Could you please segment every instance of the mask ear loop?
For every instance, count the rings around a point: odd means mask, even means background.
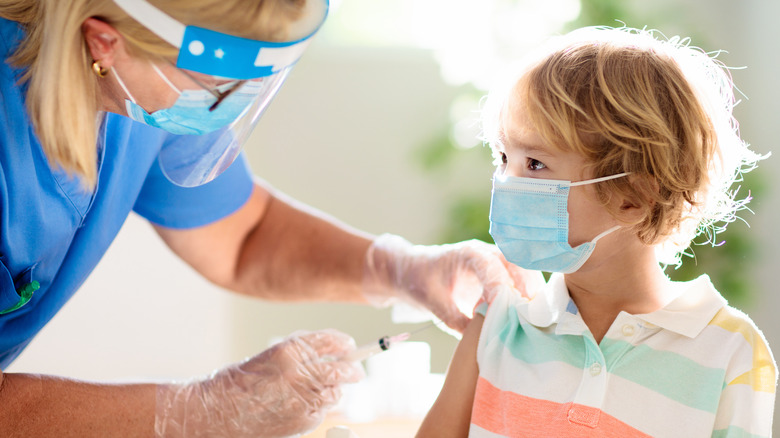
[[[133,103],[137,105],[137,101],[129,91],[124,82],[118,73],[116,67],[112,69],[120,86]],[[182,94],[180,90],[164,75],[154,63],[150,63],[155,71],[165,82],[169,87],[173,89],[176,93],[180,95]]]
[[[623,172],[623,173],[602,177],[584,181],[574,182],[570,183],[570,187],[579,186],[597,183],[630,175],[632,172]],[[609,234],[622,227],[619,224],[610,228],[596,236],[591,242],[595,244],[599,240]]]
[[[117,81],[126,94],[134,104],[137,104],[137,102],[127,88],[117,71],[116,67],[115,66],[112,70],[114,74],[116,77]]]
[[[626,172],[618,174],[588,180],[570,183],[571,188],[572,187],[590,184],[593,184],[621,177],[626,176],[631,174],[631,172]]]
[[[594,238],[591,242],[595,244],[598,240],[622,227],[619,225],[617,225],[601,233]]]
[[[180,95],[183,93],[162,73],[162,72],[157,66],[156,64],[152,63],[151,64],[156,73],[165,81],[167,85]]]

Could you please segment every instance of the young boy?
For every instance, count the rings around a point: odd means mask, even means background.
[[[531,299],[506,289],[477,306],[474,317],[454,355],[443,390],[418,432],[418,437],[568,437],[591,436],[626,437],[770,437],[777,371],[765,338],[746,315],[728,305],[705,275],[684,284],[669,281],[660,264],[674,262],[698,232],[730,220],[747,201],[737,201],[728,188],[741,173],[751,169],[759,159],[740,138],[731,112],[734,101],[730,77],[716,60],[678,40],[660,41],[651,32],[629,29],[585,28],[561,37],[528,61],[510,87],[492,92],[485,109],[484,134],[498,158],[491,203],[491,234],[507,260],[525,269],[554,272],[547,284],[541,282]]]

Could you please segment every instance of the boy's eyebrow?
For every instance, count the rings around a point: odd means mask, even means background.
[[[498,139],[499,143],[506,149],[507,146],[514,148],[523,149],[527,153],[534,155],[552,157],[553,155],[548,148],[543,147],[538,145],[529,144],[521,141],[514,140],[507,138],[506,134],[503,130],[499,132]]]

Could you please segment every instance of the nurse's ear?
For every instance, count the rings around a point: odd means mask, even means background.
[[[99,62],[101,67],[108,69],[112,68],[119,51],[124,49],[123,44],[123,40],[119,32],[109,24],[96,18],[89,18],[84,21],[81,27],[85,41],[90,51],[92,59]]]

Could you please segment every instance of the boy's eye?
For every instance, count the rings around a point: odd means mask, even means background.
[[[528,164],[529,169],[532,170],[540,170],[546,168],[545,164],[535,159],[530,158]]]
[[[508,160],[507,161],[507,157],[505,153],[501,153],[501,159],[503,164],[507,164]]]

